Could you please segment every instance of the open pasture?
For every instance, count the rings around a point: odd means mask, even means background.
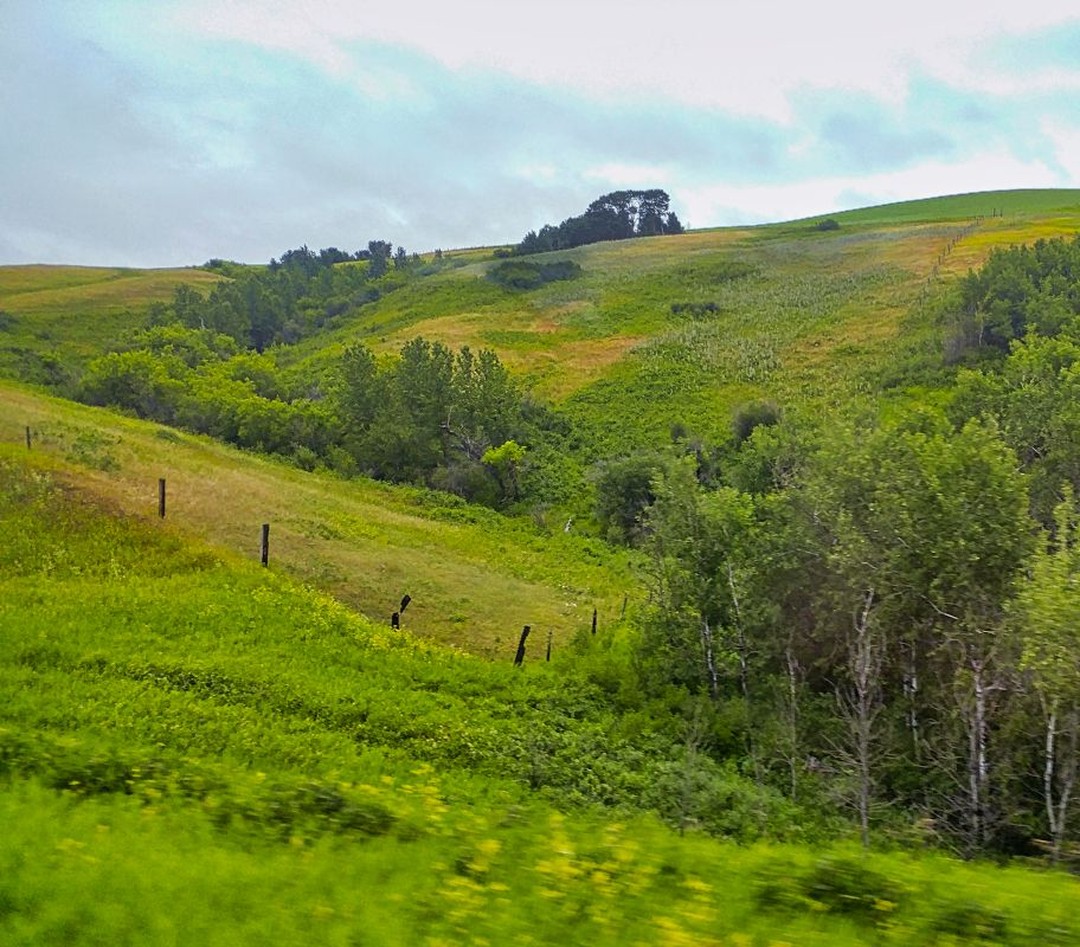
[[[251,558],[260,556],[261,524],[270,523],[270,565],[337,597],[375,620],[388,622],[405,594],[413,597],[402,623],[418,636],[493,657],[512,658],[523,624],[534,626],[533,650],[541,650],[550,631],[561,649],[575,632],[590,625],[594,606],[607,624],[617,618],[632,584],[625,555],[584,537],[563,534],[561,522],[549,528],[512,520],[444,494],[306,472],[197,437],[4,385],[0,387],[0,442],[24,445],[26,424],[31,426],[33,450],[79,463],[88,488],[127,514],[156,518],[159,477],[167,480],[166,528],[175,528]]]

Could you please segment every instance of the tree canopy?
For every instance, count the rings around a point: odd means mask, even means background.
[[[620,190],[603,195],[592,202],[583,214],[568,218],[558,225],[544,225],[539,232],[530,231],[515,248],[520,255],[565,249],[606,240],[621,240],[635,237],[683,233],[683,227],[676,214],[669,208],[670,198],[665,191],[658,189],[643,190]]]

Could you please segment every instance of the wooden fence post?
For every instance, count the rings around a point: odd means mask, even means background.
[[[25,428],[25,435],[27,450],[31,449],[32,440],[31,427],[28,423]]]
[[[269,547],[269,540],[270,524],[266,523],[262,525],[261,552],[261,563],[264,567],[268,567]]]
[[[594,637],[597,630],[597,609],[594,607],[592,614],[591,632]]]
[[[164,519],[166,515],[166,478],[159,478],[158,487],[158,507],[159,517]]]
[[[546,661],[550,662],[551,658],[552,648],[553,631],[549,630],[546,653]]]
[[[525,625],[521,634],[516,654],[513,665],[518,666],[522,665],[525,655],[525,642],[531,630],[531,625]]]

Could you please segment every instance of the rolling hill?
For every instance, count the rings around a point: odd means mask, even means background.
[[[307,304],[317,316],[299,341],[240,358],[318,406],[345,348],[361,340],[387,365],[408,339],[493,349],[563,438],[571,495],[561,504],[505,504],[503,513],[419,486],[336,474],[330,464],[244,451],[204,436],[58,396],[78,390],[78,376],[144,325],[151,304],[169,304],[178,283],[203,294],[229,277],[205,271],[0,267],[0,940],[13,943],[1076,943],[1080,883],[1036,858],[1043,841],[1043,693],[1019,686],[1019,663],[990,683],[1007,713],[993,718],[989,762],[1004,787],[993,850],[965,822],[967,685],[985,665],[964,663],[983,640],[1015,649],[1004,619],[969,627],[952,616],[915,610],[920,635],[954,635],[924,657],[925,751],[912,724],[917,706],[904,664],[877,665],[896,700],[880,706],[880,756],[859,760],[850,740],[857,706],[844,665],[861,640],[877,591],[898,588],[887,606],[906,622],[902,582],[929,524],[974,525],[937,562],[971,563],[1016,525],[1017,563],[1038,529],[1021,502],[1026,483],[990,425],[949,432],[943,413],[925,411],[900,430],[863,427],[820,478],[804,521],[797,503],[705,483],[694,455],[730,445],[732,417],[749,404],[774,404],[782,414],[828,420],[840,432],[852,420],[938,404],[959,368],[945,361],[946,321],[959,279],[997,249],[1080,231],[1080,191],[982,192],[764,225],[578,247],[529,261],[571,261],[581,268],[536,288],[512,288],[496,278],[495,248],[444,253],[392,274],[376,291]],[[645,483],[683,531],[668,549],[644,551],[608,544],[592,514],[597,462],[667,450],[669,478]],[[854,818],[861,772],[874,773],[874,851],[863,851]],[[1008,867],[951,858],[950,851],[1019,856]],[[522,667],[510,663],[524,624],[533,630]],[[791,548],[763,541],[762,531],[791,529]],[[269,568],[258,565],[262,524],[270,524]],[[745,628],[780,628],[747,650]],[[916,641],[903,624],[902,655],[916,662]],[[1001,603],[972,594],[980,620]],[[859,445],[871,429],[887,464]],[[710,595],[732,605],[712,621]],[[166,481],[166,517],[158,516],[159,481]]]

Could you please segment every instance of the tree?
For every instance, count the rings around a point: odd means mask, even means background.
[[[374,240],[368,242],[369,275],[373,278],[379,278],[387,272],[388,266],[392,251],[392,245],[389,241]]]
[[[837,693],[849,729],[847,753],[856,774],[857,806],[865,840],[876,780],[875,748],[880,714],[903,695],[912,750],[917,760],[922,740],[921,709],[932,696],[923,693],[929,670],[940,679],[935,709],[942,735],[929,752],[952,749],[944,721],[955,717],[965,750],[961,771],[954,774],[962,788],[957,800],[970,850],[984,847],[989,840],[994,776],[989,742],[995,701],[1005,688],[1008,662],[1001,633],[1004,608],[1029,548],[1025,484],[995,430],[974,422],[952,435],[941,418],[915,416],[896,427],[837,435],[818,456],[802,499],[826,567],[815,629],[827,654],[829,639],[839,659]]]
[[[591,202],[583,214],[568,218],[558,225],[546,225],[538,232],[530,231],[516,247],[517,254],[525,254],[568,248],[606,240],[619,240],[633,237],[683,232],[676,215],[669,210],[669,197],[665,191],[658,189],[643,190],[619,190],[604,195]]]
[[[93,360],[88,366],[81,384],[80,400],[90,404],[122,408],[133,411],[139,416],[165,423],[172,423],[185,390],[185,380],[189,373],[186,365],[175,355],[157,356],[145,349],[109,354]]]
[[[961,372],[958,380],[957,392],[949,413],[960,424],[973,417],[984,417],[993,421],[1031,479],[1032,512],[1044,525],[1050,526],[1062,482],[1069,482],[1075,490],[1080,489],[1080,341],[1069,332],[1050,339],[1034,332],[1013,345],[1009,355],[999,369]]]
[[[1054,860],[1059,858],[1067,836],[1070,810],[1080,762],[1080,595],[1080,506],[1071,487],[1066,488],[1064,499],[1055,510],[1054,531],[1045,533],[1030,563],[1027,581],[1023,582],[1013,612],[1022,651],[1020,667],[1029,674],[1043,708],[1045,724],[1043,786],[1044,801]]]
[[[649,545],[653,563],[653,597],[657,607],[645,648],[666,668],[666,677],[695,689],[705,686],[713,700],[720,698],[722,678],[734,682],[748,718],[750,714],[750,646],[744,623],[743,592],[753,518],[752,498],[729,488],[706,492],[700,490],[690,457],[674,465],[655,483],[656,500],[648,513]],[[751,727],[746,730],[751,757],[757,762]]]
[[[503,500],[511,501],[519,497],[519,470],[526,453],[526,449],[512,440],[508,440],[498,447],[492,447],[485,451],[481,459],[482,463],[492,470],[499,485]]]
[[[646,524],[649,510],[656,498],[654,485],[662,476],[666,465],[663,456],[653,452],[641,452],[624,457],[608,460],[599,465],[594,474],[596,495],[595,513],[609,540],[633,546],[642,543],[647,535]]]

